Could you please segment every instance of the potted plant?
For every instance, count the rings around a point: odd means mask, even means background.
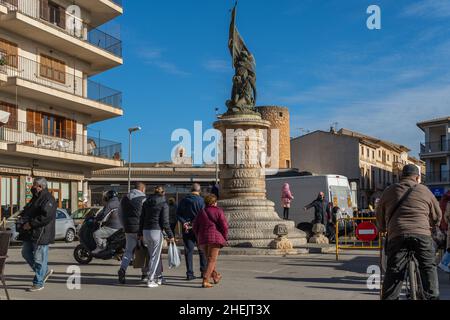
[[[5,73],[6,71],[7,60],[5,55],[0,55],[0,72],[1,72]]]

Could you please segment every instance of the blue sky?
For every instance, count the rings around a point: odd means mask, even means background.
[[[415,125],[419,121],[450,114],[450,0],[265,0],[240,0],[237,21],[239,30],[256,59],[257,67],[258,105],[282,105],[291,108],[291,136],[299,136],[301,127],[307,130],[329,130],[331,123],[408,146],[416,156],[424,134]],[[123,142],[124,158],[127,159],[128,128],[139,124],[144,130],[134,136],[133,161],[152,162],[169,160],[171,151],[176,143],[170,141],[174,129],[185,128],[193,131],[194,121],[203,121],[207,130],[215,119],[215,106],[226,112],[225,101],[229,98],[233,73],[227,45],[232,0],[193,0],[137,1],[123,0],[125,15],[103,27],[114,34],[120,33],[124,46],[125,65],[95,77],[100,81],[123,92],[125,116],[90,126],[94,130],[101,130],[102,137]],[[382,30],[370,30],[366,27],[367,7],[373,4],[380,5],[382,12]]]

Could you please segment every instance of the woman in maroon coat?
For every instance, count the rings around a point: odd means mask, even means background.
[[[199,247],[203,248],[208,262],[207,269],[203,276],[203,288],[211,288],[214,286],[208,281],[211,277],[216,285],[219,283],[222,277],[216,270],[216,264],[220,249],[224,247],[228,240],[228,224],[222,208],[217,207],[217,197],[214,195],[209,195],[205,197],[205,202],[206,208],[199,213],[193,223],[193,229],[197,239]]]

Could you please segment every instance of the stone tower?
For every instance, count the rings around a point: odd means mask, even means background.
[[[280,131],[279,142],[279,169],[290,169],[291,167],[290,127],[290,115],[288,107],[274,106],[261,106],[257,107],[257,111],[261,114],[262,120],[269,121],[271,125],[270,129],[272,130],[276,129]],[[267,144],[267,148],[270,153],[271,147],[271,137],[269,134]]]

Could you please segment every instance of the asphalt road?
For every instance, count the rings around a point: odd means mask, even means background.
[[[167,257],[164,256],[164,265],[167,284],[158,288],[150,289],[140,282],[140,270],[129,269],[127,285],[119,285],[117,281],[118,261],[101,261],[95,260],[89,265],[81,267],[81,290],[68,290],[67,283],[70,275],[66,269],[77,265],[72,255],[75,244],[58,243],[50,248],[50,266],[55,272],[46,285],[45,290],[35,293],[25,292],[31,283],[33,274],[20,256],[20,248],[14,247],[10,250],[5,272],[7,282],[12,299],[81,300],[108,300],[113,299],[154,300],[303,300],[379,300],[379,291],[369,289],[367,285],[368,276],[367,271],[369,266],[378,264],[379,259],[375,252],[349,252],[341,254],[341,261],[337,262],[334,255],[313,254],[305,256],[271,257],[261,256],[221,256],[217,270],[223,274],[223,282],[212,289],[202,289],[200,280],[189,282],[184,280],[185,275],[184,258],[180,268],[173,270],[167,269]],[[450,299],[449,276],[440,273],[442,299]],[[0,290],[0,298],[5,298],[4,292]],[[198,268],[198,258],[193,261]]]

